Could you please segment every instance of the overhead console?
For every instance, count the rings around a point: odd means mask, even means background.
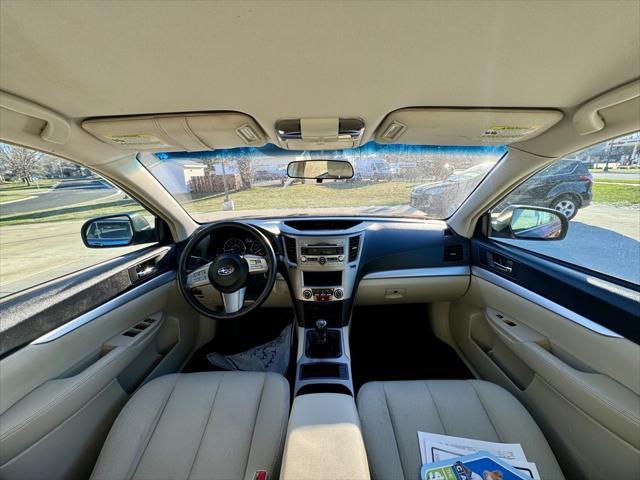
[[[291,150],[315,150],[348,149],[360,146],[362,141],[364,130],[364,121],[354,118],[333,118],[308,118],[280,120],[276,124],[277,139],[280,147]]]
[[[82,127],[101,141],[130,151],[199,151],[244,146],[258,147],[266,144],[267,137],[253,118],[245,114],[237,112],[213,112],[211,113],[160,115],[94,119],[83,121]]]

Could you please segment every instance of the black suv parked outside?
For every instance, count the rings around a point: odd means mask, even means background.
[[[538,206],[552,208],[561,212],[570,220],[575,217],[579,209],[587,206],[591,203],[593,177],[586,165],[577,160],[567,160],[558,161],[532,177],[515,190],[509,197],[510,203],[504,202],[496,206],[495,210],[500,211],[511,204]],[[442,181],[421,185],[412,189],[410,205],[414,207],[436,217],[443,215],[441,210],[448,202],[441,200],[453,197],[460,186],[459,182],[454,182],[447,179]],[[452,175],[452,177],[462,177],[467,182],[478,182],[493,165],[484,163]],[[454,212],[445,212],[449,215]]]

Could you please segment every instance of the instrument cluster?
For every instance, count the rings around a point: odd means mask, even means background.
[[[266,253],[260,241],[256,238],[243,232],[229,232],[231,233],[223,238],[213,239],[213,244],[210,249],[210,252],[214,254],[214,256],[224,253],[231,253],[241,255],[249,254],[254,255],[264,256]]]

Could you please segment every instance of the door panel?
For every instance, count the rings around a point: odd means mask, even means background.
[[[637,302],[634,291],[578,271],[567,272],[569,267],[542,259],[536,255],[484,241],[473,240],[474,258],[470,288],[464,297],[452,305],[450,316],[451,329],[460,351],[480,376],[508,388],[525,404],[547,436],[567,478],[633,478],[640,469],[640,345],[621,334],[637,330]],[[511,275],[498,268],[491,268],[491,252],[513,262]]]
[[[177,371],[186,360],[195,345],[199,319],[179,293],[173,271],[167,271],[122,292],[100,306],[86,312],[0,359],[0,478],[81,478],[89,475],[111,423],[131,393],[143,383],[159,375]],[[95,284],[82,290],[84,295],[92,299],[100,286]],[[122,266],[125,274],[132,265]]]
[[[94,314],[106,303],[124,294],[135,287],[148,288],[148,281],[168,270],[173,260],[174,248],[154,246],[137,252],[128,254],[40,285],[3,299],[0,303],[3,321],[2,326],[3,340],[0,344],[0,356],[4,356],[36,339],[64,325],[68,327],[69,322],[78,318],[90,311]],[[146,274],[141,277],[140,272]]]

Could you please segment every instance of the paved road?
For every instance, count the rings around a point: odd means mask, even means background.
[[[27,200],[5,204],[0,206],[0,212],[4,215],[22,213],[51,208],[55,208],[75,205],[81,203],[101,199],[117,193],[117,189],[105,182],[99,179],[79,179],[77,180],[63,180],[50,190],[35,197]]]
[[[577,216],[570,222],[568,234],[564,240],[544,242],[517,240],[514,244],[558,259],[640,284],[640,209],[593,204],[578,212]]]
[[[640,173],[626,173],[611,171],[607,172],[597,172],[593,173],[594,180],[602,179],[619,180],[623,179],[636,180],[640,180]]]

